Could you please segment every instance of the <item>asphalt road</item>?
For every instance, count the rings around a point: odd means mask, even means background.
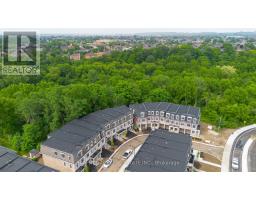
[[[241,172],[242,170],[242,155],[244,146],[247,141],[251,136],[256,134],[256,133],[255,129],[247,131],[246,131],[240,136],[236,139],[233,145],[232,150],[231,156],[230,159],[230,171],[233,172]],[[239,169],[237,170],[232,168],[232,162],[233,158],[238,158],[239,162]],[[254,153],[254,151],[251,153],[252,157],[256,155],[256,148]]]
[[[142,135],[138,137],[135,137],[129,141],[123,144],[115,154],[113,155],[112,156],[113,163],[112,164],[109,168],[102,168],[98,171],[101,172],[118,172],[124,163],[125,163],[126,159],[123,159],[122,156],[125,151],[129,149],[132,149],[133,151],[139,146],[144,143],[148,135]]]
[[[250,145],[248,156],[248,171],[252,172],[256,172],[256,142],[255,140],[251,146]]]

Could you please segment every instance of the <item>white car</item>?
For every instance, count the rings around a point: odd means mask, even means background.
[[[234,157],[232,161],[232,167],[233,169],[238,170],[239,168],[239,162],[238,158]]]
[[[112,159],[108,159],[104,164],[103,166],[104,168],[108,168],[113,162],[113,160]]]
[[[129,149],[127,150],[126,150],[124,154],[121,156],[125,159],[126,159],[132,154],[133,150]]]

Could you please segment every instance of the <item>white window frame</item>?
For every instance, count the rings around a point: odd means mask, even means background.
[[[141,112],[140,115],[141,118],[144,118],[145,117],[145,113],[143,112]]]

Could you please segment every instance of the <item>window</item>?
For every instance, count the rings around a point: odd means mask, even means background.
[[[176,120],[179,120],[179,115],[176,115]]]
[[[144,117],[145,115],[144,111],[143,113],[142,111],[140,114],[140,117]]]
[[[195,117],[193,120],[194,125],[195,124],[197,123],[197,119]]]
[[[183,121],[185,120],[185,116],[182,115],[181,118],[182,122]]]
[[[151,115],[151,111],[148,111],[148,115]]]
[[[187,117],[187,121],[190,122],[191,122],[192,118],[193,117]]]
[[[171,119],[174,119],[174,114],[172,114],[171,117]]]
[[[110,128],[110,124],[108,124],[107,127],[108,130]]]
[[[70,164],[70,168],[72,168],[72,164]]]
[[[63,152],[61,155],[62,158],[65,158],[65,154]]]
[[[170,117],[170,113],[166,113],[166,117],[169,118]]]
[[[161,118],[162,117],[164,116],[164,112],[162,110],[160,113]]]
[[[58,153],[56,152],[53,153],[56,155],[58,155]]]
[[[78,157],[82,157],[82,151],[79,151],[78,153]]]
[[[151,115],[154,115],[154,111],[151,111]]]
[[[156,111],[156,115],[159,115],[159,111]]]
[[[84,161],[84,158],[81,159],[81,165]]]
[[[64,166],[66,166],[66,163],[64,161]]]

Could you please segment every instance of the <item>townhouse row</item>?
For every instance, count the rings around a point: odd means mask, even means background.
[[[101,158],[102,150],[109,148],[108,142],[113,138],[118,140],[122,140],[124,134],[132,128],[137,128],[141,131],[147,129],[155,130],[160,128],[169,130],[170,132],[188,134],[192,136],[198,136],[200,133],[200,127],[199,123],[200,119],[200,110],[194,107],[172,104],[164,102],[158,102],[156,103],[149,103],[135,104],[128,106],[123,106],[97,111],[81,118],[73,120],[49,135],[47,140],[41,144],[40,153],[41,151],[43,163],[48,166],[60,171],[82,171],[85,165],[90,164],[97,166]]]

